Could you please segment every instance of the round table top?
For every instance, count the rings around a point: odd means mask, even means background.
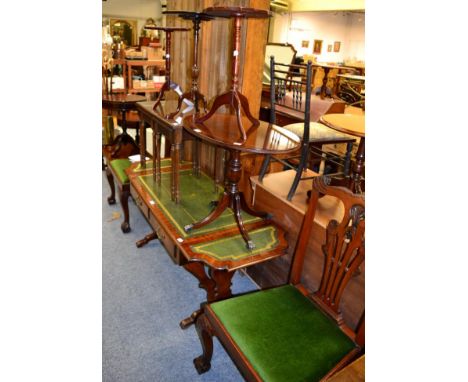
[[[164,11],[163,14],[174,15],[176,15],[184,19],[191,20],[200,20],[205,21],[214,19],[214,17],[202,12],[179,11]]]
[[[107,105],[118,107],[122,107],[134,104],[137,102],[146,101],[146,97],[134,94],[116,93],[118,94],[107,94],[109,95],[102,94],[102,102],[103,106],[109,106]]]
[[[365,76],[352,74],[339,74],[336,76],[340,77],[354,80],[365,81]]]
[[[365,137],[365,115],[350,114],[345,113],[341,114],[324,114],[319,120],[327,126],[333,129],[344,133],[363,138]]]
[[[191,28],[173,27],[168,27],[150,26],[145,26],[144,29],[151,30],[161,30],[166,32],[185,31],[189,31],[190,29]]]
[[[207,121],[201,122],[195,122],[195,115],[184,117],[183,122],[184,128],[197,137],[203,140],[223,148],[263,154],[288,153],[293,151],[299,147],[300,143],[300,138],[295,134],[281,127],[263,121],[259,121],[259,125],[255,126],[245,117],[241,118],[246,134],[247,138],[245,142],[240,142],[241,136],[235,115],[216,113],[210,117]]]
[[[251,8],[241,7],[210,7],[203,10],[203,12],[211,16],[218,17],[223,17],[228,18],[233,17],[256,18],[267,18],[271,16],[271,12],[270,11]]]

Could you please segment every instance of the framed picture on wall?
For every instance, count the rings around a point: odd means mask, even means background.
[[[330,43],[327,47],[327,52],[332,52],[332,46]]]
[[[340,50],[340,48],[341,42],[337,41],[334,42],[334,47],[333,51],[335,52],[339,52]]]
[[[309,46],[309,40],[302,40],[301,46],[303,47],[301,48],[308,48]]]
[[[322,44],[323,40],[314,40],[313,53],[316,54],[320,54],[322,49]]]

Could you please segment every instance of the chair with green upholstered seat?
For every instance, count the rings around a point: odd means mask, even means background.
[[[130,186],[128,177],[125,171],[131,164],[130,160],[126,158],[111,160],[106,169],[106,173],[112,194],[107,199],[109,204],[115,204],[115,190],[114,179],[117,180],[119,199],[124,215],[124,220],[121,225],[121,228],[124,233],[130,232],[128,201],[130,194]]]
[[[315,381],[325,380],[364,352],[364,312],[355,329],[347,325],[340,310],[340,301],[346,286],[364,260],[364,196],[355,195],[345,188],[329,186],[329,178],[318,177],[313,180],[313,191],[296,246],[288,284],[270,289],[258,291],[205,305],[202,314],[195,323],[204,353],[193,361],[199,374],[209,370],[213,349],[213,335],[218,338],[246,380],[276,382]],[[313,293],[307,290],[303,282],[308,276],[303,265],[306,256],[311,235],[317,235],[317,226],[312,224],[321,195],[330,195],[340,200],[345,208],[341,223],[331,219],[326,229],[326,241],[322,247],[324,263],[319,288]]]

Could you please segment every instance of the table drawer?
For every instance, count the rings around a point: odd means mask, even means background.
[[[138,194],[135,189],[131,186],[130,187],[130,193],[136,204],[142,213],[145,217],[145,218],[149,218],[149,209],[142,199]]]
[[[176,265],[182,265],[180,250],[166,230],[154,216],[150,214],[148,220],[150,224],[156,233],[160,241],[163,245],[167,251],[170,257]]]

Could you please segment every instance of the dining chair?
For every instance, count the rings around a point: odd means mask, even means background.
[[[314,175],[307,175],[306,170],[316,162],[320,162],[324,159],[346,168],[346,162],[349,168],[349,154],[347,163],[345,159],[337,157],[322,149],[322,145],[348,143],[347,154],[351,152],[353,142],[355,138],[341,134],[336,134],[332,132],[321,123],[310,121],[311,117],[312,69],[312,62],[308,61],[306,65],[294,65],[275,62],[274,56],[270,56],[270,123],[276,124],[276,113],[277,107],[287,111],[292,115],[304,122],[289,124],[281,127],[290,131],[300,137],[301,141],[299,152],[287,157],[265,155],[259,174],[259,181],[262,182],[273,160],[279,162],[287,169],[293,169],[296,173],[287,195],[287,200],[291,202],[300,181],[312,179]],[[286,79],[285,74],[290,73],[291,69],[298,69],[298,73],[295,77]]]
[[[213,351],[213,336],[217,337],[230,357],[246,380],[270,382],[323,381],[364,353],[365,337],[364,311],[356,326],[346,324],[340,309],[340,302],[349,281],[357,275],[365,256],[364,245],[365,219],[364,196],[353,194],[348,188],[331,186],[329,177],[315,177],[313,183],[313,190],[296,245],[291,269],[287,284],[269,289],[256,291],[204,305],[201,314],[196,322],[196,328],[204,353],[192,361],[199,374],[210,370]],[[342,203],[344,213],[340,222],[332,218],[327,225],[325,242],[322,246],[324,261],[319,287],[313,292],[307,289],[305,281],[313,270],[303,266],[311,260],[307,244],[312,235],[318,235],[318,225],[314,224],[314,217],[321,204],[323,194],[336,198]]]

